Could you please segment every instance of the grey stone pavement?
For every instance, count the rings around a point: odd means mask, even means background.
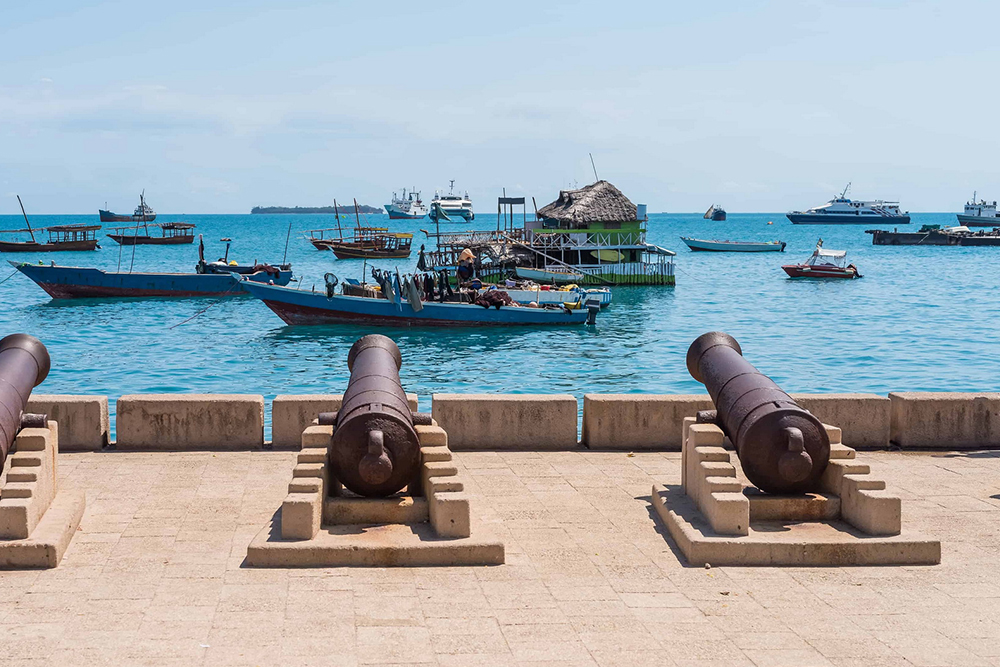
[[[858,453],[904,500],[904,527],[942,540],[943,558],[939,566],[831,568],[686,568],[652,516],[648,498],[652,482],[679,483],[679,453],[607,453],[582,451],[558,453],[457,453],[481,523],[507,541],[506,566],[461,568],[256,570],[241,567],[247,544],[281,504],[293,462],[292,452],[61,454],[62,485],[87,490],[88,511],[60,567],[50,571],[0,572],[0,665],[506,665],[805,666],[1000,665],[1000,452],[940,453]]]

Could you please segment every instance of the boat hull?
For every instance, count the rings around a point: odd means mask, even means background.
[[[10,262],[17,269],[37,284],[54,299],[96,298],[164,297],[242,296],[246,294],[231,274],[165,273],[112,273],[93,268],[50,266]],[[252,281],[264,281],[273,280],[278,284],[288,284],[291,278],[291,271],[281,271],[277,276],[261,271],[245,276]]]
[[[403,250],[393,250],[367,249],[352,248],[339,246],[334,243],[325,246],[331,250],[338,259],[349,259],[364,258],[366,259],[389,258],[401,259],[410,257],[411,252],[410,248]]]
[[[382,326],[550,326],[584,324],[589,314],[585,308],[568,311],[521,307],[486,308],[470,304],[424,302],[421,311],[415,311],[406,301],[395,304],[388,300],[339,295],[328,297],[322,292],[310,292],[256,283],[243,283],[244,289],[262,301],[288,325],[313,325],[346,323]]]
[[[783,252],[786,246],[785,242],[768,242],[762,243],[740,242],[731,242],[704,240],[682,237],[682,241],[693,251],[724,252]]]
[[[125,215],[116,214],[112,212],[104,210],[99,210],[100,222],[153,222],[156,218],[156,214],[150,214],[145,216]]]
[[[527,280],[531,280],[543,284],[579,284],[586,277],[581,273],[564,273],[524,267],[515,267],[515,274],[520,278]]]
[[[910,215],[888,216],[832,214],[787,213],[786,217],[794,224],[814,224],[818,225],[827,224],[910,224]]]
[[[460,218],[467,222],[474,221],[475,216],[473,211],[466,209],[448,209],[442,207],[442,212],[447,216],[447,220],[442,218],[441,222],[454,222],[456,218]],[[428,216],[432,221],[436,221],[438,217],[433,207],[428,214]]]
[[[87,239],[89,240],[71,241],[52,243],[20,242],[10,242],[0,241],[0,252],[46,252],[69,251],[92,251],[98,249],[98,243],[96,239]]]
[[[726,221],[727,215],[725,211],[716,211],[709,217],[713,221]]]
[[[959,224],[969,227],[986,227],[991,228],[996,227],[1000,227],[1000,216],[989,217],[985,216],[976,216],[960,214],[956,214]]]
[[[823,267],[799,265],[786,265],[781,267],[790,278],[817,279],[853,279],[858,277],[857,272],[852,269],[836,267]]]
[[[145,236],[123,235],[108,234],[107,237],[123,246],[142,245],[174,245],[189,244],[193,243],[194,236],[177,236],[161,237]]]

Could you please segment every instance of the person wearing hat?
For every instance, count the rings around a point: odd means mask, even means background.
[[[472,279],[474,275],[474,264],[475,256],[469,248],[464,248],[460,255],[456,272],[459,283],[465,282]]]

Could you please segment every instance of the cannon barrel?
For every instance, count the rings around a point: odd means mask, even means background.
[[[748,480],[763,491],[773,493],[795,493],[815,490],[829,460],[830,450],[829,438],[821,422],[809,412],[799,406],[769,378],[744,359],[740,345],[732,336],[722,332],[709,332],[697,338],[687,352],[687,367],[693,378],[705,385],[716,408],[714,414],[699,414],[699,421],[712,421],[720,427],[733,444]]]
[[[329,455],[331,467],[337,479],[346,487],[359,495],[384,497],[394,493],[419,478],[420,450],[415,424],[430,423],[429,416],[411,413],[398,373],[402,361],[398,346],[390,339],[381,335],[367,335],[356,341],[347,356],[351,377],[338,413],[326,413],[320,416],[320,423],[333,423],[334,429]]]
[[[45,379],[50,369],[50,357],[44,345],[38,339],[26,334],[11,334],[0,340],[0,468],[2,468],[6,458],[21,427],[23,413],[32,389]]]

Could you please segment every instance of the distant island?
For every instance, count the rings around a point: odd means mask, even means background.
[[[354,214],[354,206],[341,206],[335,207],[331,206],[317,207],[286,207],[276,206],[266,207],[256,206],[251,209],[251,214],[332,214],[336,213],[345,214]],[[358,205],[358,212],[366,214],[381,214],[385,212],[382,208],[377,208],[365,205]]]

